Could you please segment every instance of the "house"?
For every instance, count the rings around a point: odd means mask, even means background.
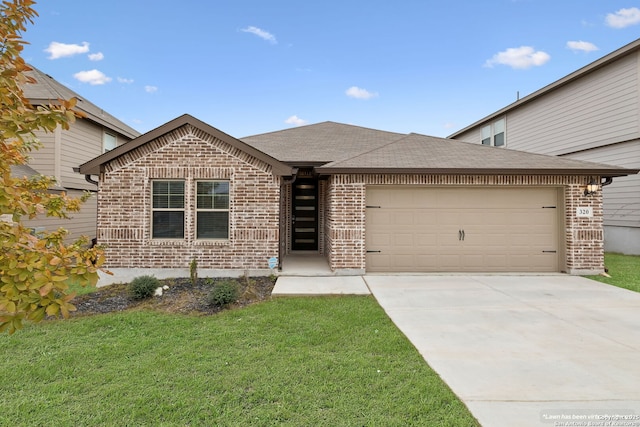
[[[509,149],[558,156],[564,158],[605,163],[631,169],[640,168],[640,52],[640,39],[627,45],[452,134],[449,138],[479,144],[498,146]],[[603,189],[605,246],[606,251],[640,255],[640,175],[631,175],[619,178]]]
[[[77,119],[66,131],[60,127],[53,133],[37,132],[36,136],[42,144],[41,149],[32,151],[27,165],[12,169],[12,175],[20,177],[38,175],[53,176],[56,180],[56,185],[49,190],[58,192],[65,191],[69,196],[80,197],[84,191],[97,192],[96,182],[90,182],[74,171],[77,166],[140,135],[140,133],[135,130],[36,68],[32,66],[33,70],[25,73],[36,81],[22,87],[25,96],[33,106],[54,104],[60,99],[79,98],[75,109],[83,113],[86,117]],[[91,197],[83,206],[80,212],[72,214],[70,220],[42,217],[24,222],[36,231],[44,229],[53,230],[63,227],[69,231],[69,238],[74,240],[83,235],[93,239],[96,235],[97,197]]]
[[[187,114],[79,166],[80,173],[98,176],[98,243],[106,246],[107,268],[118,275],[130,272],[167,277],[185,274],[194,258],[204,274],[269,273],[268,260],[302,250],[324,257],[334,274],[361,274],[369,272],[564,272],[572,274],[602,273],[603,269],[601,187],[588,188],[589,181],[626,176],[639,170],[496,148],[415,134],[400,134],[329,122],[237,139]]]

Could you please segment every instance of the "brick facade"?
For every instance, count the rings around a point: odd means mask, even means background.
[[[106,246],[107,268],[187,268],[193,259],[197,260],[200,269],[268,269],[268,258],[278,255],[279,229],[280,177],[274,176],[270,165],[196,128],[187,125],[177,129],[108,163],[100,177],[98,225],[98,242]],[[213,179],[230,180],[229,239],[219,241],[195,239],[195,181]],[[185,181],[185,222],[184,239],[151,239],[151,183],[152,179],[179,179]]]
[[[269,257],[287,255],[291,249],[291,185],[273,173],[272,166],[191,125],[185,125],[134,149],[106,163],[100,177],[98,200],[98,242],[106,246],[107,268],[188,268],[193,259],[197,259],[199,268],[226,270],[267,270]],[[499,176],[368,174],[337,174],[318,182],[319,219],[318,253],[326,256],[332,271],[364,274],[366,270],[365,228],[366,224],[366,189],[368,185],[397,185],[495,187],[506,186],[552,187],[561,189],[564,218],[559,245],[561,270],[574,274],[603,272],[602,192],[587,197],[583,194],[588,178],[577,176]],[[225,240],[196,240],[195,235],[195,190],[196,180],[215,180],[230,181],[229,238]],[[151,184],[153,179],[177,179],[185,182],[185,226],[183,239],[151,239]],[[593,217],[578,218],[575,211],[579,207],[590,207],[593,211]]]
[[[325,219],[325,246],[331,269],[335,271],[339,270],[366,271],[365,224],[366,200],[366,185],[474,186],[494,187],[499,186],[548,186],[564,189],[564,229],[562,235],[563,241],[559,242],[561,270],[573,274],[596,274],[604,270],[603,228],[602,219],[602,192],[598,191],[595,195],[584,196],[584,190],[589,178],[576,176],[489,176],[443,175],[354,174],[350,175],[332,175],[328,183]],[[594,217],[586,218],[578,218],[575,211],[579,207],[592,207]]]

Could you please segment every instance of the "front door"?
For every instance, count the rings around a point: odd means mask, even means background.
[[[318,200],[317,179],[309,178],[298,178],[292,185],[292,250],[318,250]]]

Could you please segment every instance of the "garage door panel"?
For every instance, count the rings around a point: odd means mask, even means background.
[[[557,251],[558,243],[557,192],[556,188],[444,188],[408,187],[368,187],[367,192],[367,205],[380,207],[367,209],[366,226],[367,250],[378,251],[367,255],[367,271],[373,271],[546,271],[558,271],[558,254],[543,251]]]

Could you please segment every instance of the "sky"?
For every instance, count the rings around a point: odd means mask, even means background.
[[[29,44],[22,53],[25,60],[143,134],[183,114],[187,113],[237,138],[309,124],[331,121],[389,131],[446,137],[505,106],[640,38],[640,1],[626,0],[379,0],[301,1],[279,0],[111,0],[107,2],[68,0],[41,0],[34,6],[39,16],[22,36]]]

